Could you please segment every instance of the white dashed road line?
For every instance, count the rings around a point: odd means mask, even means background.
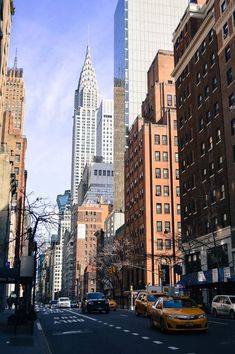
[[[160,341],[159,341],[153,341],[154,344],[158,344],[159,345],[164,343]]]
[[[141,338],[145,340],[147,340],[151,338],[149,337],[148,337],[142,336]]]
[[[123,332],[128,333],[131,331],[127,329],[124,329]]]
[[[178,350],[179,348],[171,346],[172,347],[168,347],[168,349],[174,350]]]
[[[139,335],[139,333],[133,332],[132,335],[137,336]]]

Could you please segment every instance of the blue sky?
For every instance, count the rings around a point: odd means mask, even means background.
[[[18,52],[18,67],[23,67],[26,90],[25,121],[24,131],[28,141],[26,157],[26,167],[28,174],[27,193],[34,192],[35,196],[46,197],[55,202],[57,194],[63,193],[65,189],[70,189],[72,137],[72,122],[74,95],[83,63],[88,39],[88,26],[92,59],[96,72],[100,94],[101,98],[113,98],[113,19],[117,0],[41,0],[37,1],[27,0],[14,0],[16,11],[13,17],[10,45],[9,67],[13,66],[16,47]]]

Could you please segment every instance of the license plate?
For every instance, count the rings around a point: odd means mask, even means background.
[[[186,327],[193,327],[193,323],[189,322],[190,323],[186,323]]]

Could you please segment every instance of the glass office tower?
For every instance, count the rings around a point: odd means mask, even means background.
[[[179,22],[188,4],[188,0],[119,0],[115,11],[114,26],[114,170],[115,208],[119,209],[123,209],[124,163],[124,153],[127,142],[128,130],[137,116],[141,113],[141,106],[142,102],[145,98],[147,90],[147,72],[156,54],[159,49],[168,50],[173,50],[172,37],[173,33]]]

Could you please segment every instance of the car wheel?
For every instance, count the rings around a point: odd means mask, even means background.
[[[216,309],[213,309],[212,314],[213,312],[213,315],[215,318],[219,316],[218,315]]]
[[[141,315],[140,314],[136,308],[135,309],[135,315],[137,316]]]
[[[229,314],[230,318],[234,320],[235,318],[235,313],[232,309]]]

